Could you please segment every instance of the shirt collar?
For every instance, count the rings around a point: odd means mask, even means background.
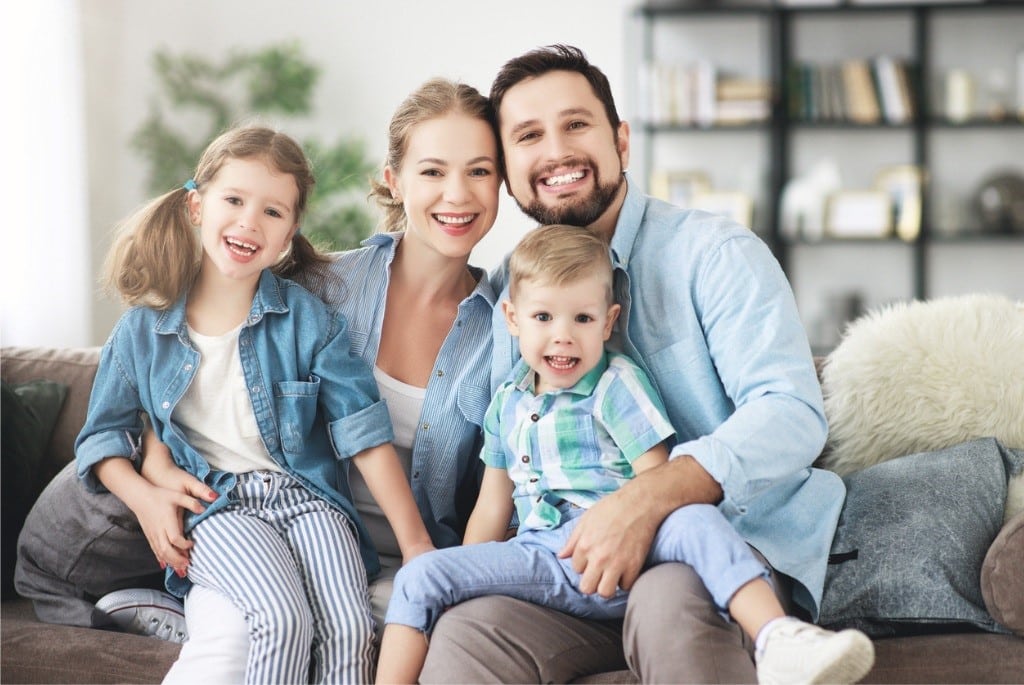
[[[603,351],[599,362],[575,384],[571,387],[550,392],[549,394],[570,393],[587,396],[592,394],[602,376],[609,366],[607,351]],[[511,380],[516,389],[522,392],[529,392],[534,394],[534,371],[521,357],[511,373]]]
[[[267,313],[283,313],[288,311],[281,289],[281,285],[279,280],[270,269],[264,269],[261,273],[257,288],[246,323],[251,324],[256,323]],[[186,307],[188,294],[186,293],[161,315],[155,327],[157,333],[170,334],[177,334],[183,339],[187,338],[187,322]]]
[[[646,210],[646,196],[638,186],[630,182],[630,178],[627,172],[625,179],[627,190],[618,218],[613,236],[610,245],[616,267],[628,268],[631,252],[637,238]]]

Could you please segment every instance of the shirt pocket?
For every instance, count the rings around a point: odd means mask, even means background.
[[[458,387],[457,405],[463,417],[468,421],[476,426],[482,426],[484,417],[491,398],[489,387],[463,383]]]
[[[274,383],[274,397],[282,449],[287,453],[299,455],[304,451],[306,438],[311,432],[317,416],[320,379],[315,377],[308,381],[283,381]]]

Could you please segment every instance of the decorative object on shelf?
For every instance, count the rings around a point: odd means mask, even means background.
[[[723,215],[750,229],[753,219],[753,202],[749,195],[736,191],[721,191],[710,190],[697,193],[693,198],[692,207],[715,214]]]
[[[691,207],[694,197],[699,193],[710,191],[710,183],[707,175],[701,171],[694,170],[692,171],[661,171],[652,175],[650,191],[652,195],[681,207]]]
[[[945,78],[945,114],[947,119],[955,123],[961,123],[969,120],[973,113],[974,89],[973,77],[966,69],[950,69]]]
[[[892,227],[890,208],[890,196],[883,190],[848,190],[831,193],[826,202],[826,231],[828,235],[841,238],[886,238],[891,235]]]
[[[835,160],[826,158],[817,161],[807,174],[791,179],[786,185],[781,196],[781,234],[791,240],[801,239],[816,240],[824,236],[825,203],[828,195],[842,188],[839,167]]]
[[[875,181],[875,188],[884,191],[890,199],[891,224],[900,239],[910,242],[916,239],[920,231],[922,207],[922,191],[925,179],[920,166],[907,164],[884,167],[878,174]]]
[[[974,194],[974,208],[980,219],[983,231],[993,233],[1024,233],[1024,176],[1014,171],[1005,171],[991,175],[980,184]]]
[[[320,68],[306,60],[298,44],[292,42],[255,49],[231,51],[223,63],[216,63],[205,55],[183,53],[175,56],[159,48],[152,57],[159,95],[153,98],[150,114],[136,130],[130,143],[149,163],[148,189],[154,193],[166,192],[191,176],[193,163],[210,140],[233,123],[258,115],[274,117],[296,117],[309,114]],[[373,231],[373,218],[366,206],[367,181],[373,170],[360,140],[341,138],[331,145],[312,138],[301,141],[316,170],[316,181],[303,225],[303,233],[322,249],[337,250],[355,247]]]

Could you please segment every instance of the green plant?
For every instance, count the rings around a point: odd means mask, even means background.
[[[196,161],[209,141],[234,123],[263,116],[294,117],[308,114],[320,69],[304,57],[297,43],[284,43],[253,51],[232,51],[221,64],[194,54],[173,55],[161,49],[154,52],[153,65],[160,91],[147,118],[134,133],[130,145],[144,156],[149,165],[148,190],[157,195],[180,184],[191,175]],[[313,164],[316,181],[302,229],[304,234],[323,249],[338,250],[354,247],[373,230],[373,218],[366,207],[367,179],[375,167],[367,160],[361,140],[342,138],[330,144],[311,138],[300,141]]]

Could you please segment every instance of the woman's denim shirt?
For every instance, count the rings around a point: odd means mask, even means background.
[[[393,439],[390,419],[368,365],[351,352],[346,320],[298,284],[263,271],[247,318],[239,333],[241,364],[261,437],[272,460],[303,485],[346,514],[356,524],[364,563],[370,576],[380,571],[377,555],[351,501],[345,467],[347,458]],[[215,470],[188,444],[172,414],[191,382],[201,361],[188,336],[184,297],[165,312],[143,307],[132,308],[121,317],[103,348],[84,426],[76,442],[77,471],[91,490],[103,489],[91,468],[105,457],[133,457],[142,427],[140,411],[149,415],[158,438],[169,448],[177,464],[206,483],[221,495],[199,516],[185,511],[185,532],[227,505],[226,493],[236,484],[235,474]],[[182,596],[190,583],[167,571],[167,590]]]
[[[691,454],[722,487],[724,495],[719,508],[738,532],[778,570],[798,580],[793,598],[816,616],[824,583],[828,555],[846,490],[835,473],[810,468],[823,446],[827,432],[821,392],[807,340],[788,281],[771,252],[752,231],[724,217],[678,207],[643,194],[627,177],[628,189],[610,246],[615,272],[615,296],[622,309],[609,347],[628,354],[648,372],[664,401],[678,439],[670,458]],[[509,335],[499,308],[494,315],[495,340],[493,382],[500,382],[519,354],[514,339]],[[503,267],[492,276],[496,291],[506,286]]]
[[[484,272],[470,267],[479,280],[475,290],[460,303],[455,320],[440,349],[428,382],[412,450],[411,485],[414,496],[433,543],[439,548],[460,544],[465,524],[476,498],[483,466],[478,457],[482,441],[482,423],[490,397],[489,378],[491,359],[491,313],[496,297]],[[345,316],[348,321],[353,353],[361,357],[371,366],[375,366],[380,345],[392,262],[403,233],[379,233],[368,238],[359,249],[335,254],[327,267],[308,270],[299,278],[304,285]],[[415,338],[406,344],[417,345]]]

